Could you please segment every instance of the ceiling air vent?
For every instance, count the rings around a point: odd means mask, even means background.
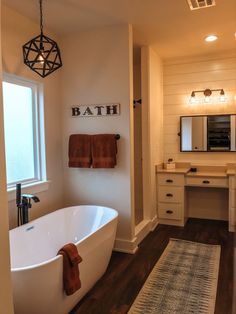
[[[187,0],[191,10],[193,10],[215,6],[215,0]]]

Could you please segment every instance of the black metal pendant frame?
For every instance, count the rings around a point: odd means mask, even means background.
[[[50,74],[62,66],[62,62],[61,58],[60,51],[56,42],[48,37],[41,33],[40,35],[34,38],[28,42],[24,45],[23,44],[23,49],[24,63],[43,78]]]
[[[38,74],[43,78],[50,74],[62,66],[61,54],[58,46],[56,42],[43,34],[43,23],[42,4],[42,0],[39,0],[40,10],[40,31],[41,29],[40,35],[30,40],[30,41],[23,45],[23,51],[24,63],[32,70]]]

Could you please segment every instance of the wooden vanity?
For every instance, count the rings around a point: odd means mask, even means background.
[[[211,188],[228,189],[228,209],[229,231],[235,231],[236,221],[236,203],[236,165],[232,164],[228,164],[227,166],[196,166],[184,163],[178,163],[176,169],[169,170],[165,170],[162,165],[156,166],[157,178],[157,207],[159,223],[180,226],[184,226],[189,216],[188,213],[188,202],[186,190],[187,187],[193,187],[206,189]],[[193,167],[197,167],[197,172],[192,172],[189,170]]]

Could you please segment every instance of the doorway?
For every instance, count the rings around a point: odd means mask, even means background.
[[[142,152],[143,147],[142,142],[142,117],[141,84],[141,48],[135,47],[133,51],[133,87],[134,103],[133,107],[134,127],[134,198],[135,220],[135,227],[142,222],[144,218],[143,209],[143,175]]]

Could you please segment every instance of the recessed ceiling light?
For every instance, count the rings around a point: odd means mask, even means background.
[[[206,37],[205,36],[205,41],[208,42],[212,42],[218,39],[219,38],[215,35],[210,35]]]

